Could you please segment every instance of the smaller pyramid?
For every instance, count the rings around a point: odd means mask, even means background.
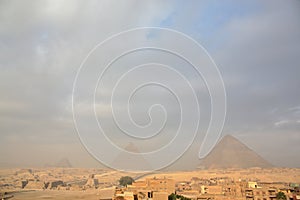
[[[54,164],[45,164],[45,167],[49,167],[62,168],[72,168],[72,164],[70,162],[67,158],[63,158]]]
[[[62,158],[62,159],[58,161],[55,165],[55,167],[64,168],[72,168],[72,164],[70,162],[67,158]]]
[[[267,161],[259,155],[244,144],[234,137],[230,135],[225,135],[207,156],[201,160],[201,165],[200,163],[201,168],[211,169],[218,168],[220,169],[225,168],[249,168],[254,167],[269,168],[273,166]]]

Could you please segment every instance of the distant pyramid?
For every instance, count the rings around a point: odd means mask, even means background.
[[[211,169],[216,168],[247,168],[256,167],[267,168],[272,167],[272,165],[244,144],[237,139],[230,135],[225,135],[220,141],[213,149],[205,158],[201,160],[201,165],[200,163],[201,168]]]
[[[72,168],[72,166],[70,162],[67,158],[63,158],[54,164],[48,164],[50,163],[45,164],[45,167],[49,167],[64,168]]]
[[[139,149],[133,144],[135,143],[130,142],[125,148],[126,151],[134,153],[140,153]]]
[[[151,169],[151,167],[149,163],[148,163],[140,152],[138,148],[133,144],[135,143],[130,142],[125,146],[124,150],[132,153],[136,153],[136,155],[134,156],[130,156],[126,154],[128,153],[122,152],[121,152],[113,161],[111,166],[114,167],[114,166],[118,168],[118,170],[131,171],[147,171]]]
[[[64,168],[72,168],[72,166],[70,162],[67,158],[64,158],[60,160],[55,164],[55,167]]]

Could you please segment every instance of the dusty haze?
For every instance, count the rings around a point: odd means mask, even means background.
[[[217,64],[224,81],[227,95],[227,116],[222,135],[231,134],[252,149],[273,165],[287,167],[300,167],[299,153],[300,149],[300,87],[300,60],[300,1],[294,0],[282,1],[278,0],[268,1],[253,0],[245,1],[191,1],[187,2],[171,1],[150,1],[144,2],[131,0],[121,1],[51,1],[27,1],[1,0],[0,5],[0,126],[0,167],[43,167],[49,165],[54,165],[65,157],[73,167],[103,167],[85,149],[81,143],[75,130],[72,116],[71,101],[73,83],[78,68],[88,52],[97,44],[113,34],[135,27],[152,26],[175,29],[188,35],[204,46]],[[203,126],[190,149],[170,168],[175,169],[194,169],[199,165],[198,152],[203,136]],[[152,96],[140,96],[144,101],[140,102],[134,115],[140,124],[145,124],[149,120],[143,106],[150,104],[160,97],[172,108],[174,101],[166,98],[161,90],[153,88],[149,91]],[[194,83],[200,87],[196,92],[203,105],[203,122],[210,118],[207,112],[209,100],[206,91],[202,91],[203,81]],[[121,146],[126,147],[128,142],[116,134],[112,128],[110,134],[113,140]],[[168,122],[176,125],[178,119],[174,113],[169,115]],[[183,72],[193,81],[194,75],[183,66]],[[102,116],[106,118],[106,107],[98,108]],[[145,143],[144,148],[154,147],[156,143]],[[143,54],[133,58],[138,61],[144,59]],[[120,99],[119,105],[124,106],[125,99]],[[172,135],[172,125],[166,131]]]

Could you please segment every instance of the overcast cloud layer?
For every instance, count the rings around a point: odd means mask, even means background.
[[[75,167],[95,167],[102,166],[91,157],[81,144],[74,127],[71,105],[72,88],[76,73],[82,61],[90,50],[97,44],[113,34],[136,27],[153,26],[175,29],[189,35],[204,46],[217,64],[225,84],[227,95],[227,117],[222,135],[232,134],[276,166],[300,167],[299,153],[300,149],[300,36],[300,1],[294,0],[282,1],[278,0],[266,1],[255,0],[243,1],[234,0],[222,1],[103,1],[61,1],[57,0],[41,1],[18,1],[0,0],[0,130],[0,167],[14,166],[43,166],[47,163],[53,163],[66,156]],[[190,162],[190,167],[197,167],[198,151],[202,139],[200,135],[186,154],[177,164],[177,168],[186,168],[183,163]],[[209,100],[205,98],[207,91],[201,94],[203,83],[199,82],[198,88],[199,94],[205,106]],[[118,139],[117,133],[112,129],[112,140],[126,146],[122,139]],[[170,124],[175,126],[179,119],[175,117],[170,119]],[[136,113],[141,124],[148,120]],[[99,104],[99,110],[105,118],[105,108]],[[193,74],[186,70],[187,76],[193,81]],[[144,103],[155,102],[155,96]],[[138,110],[143,111],[144,104],[139,104]],[[141,55],[131,59],[146,59]],[[154,94],[160,95],[161,90],[154,90]],[[152,147],[153,144],[143,145],[146,149]],[[171,98],[162,101],[173,102]],[[130,58],[123,63],[130,63]],[[168,133],[173,132],[170,127]]]

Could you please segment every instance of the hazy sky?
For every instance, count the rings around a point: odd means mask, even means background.
[[[29,1],[0,0],[0,89],[1,93],[0,104],[0,167],[15,166],[43,166],[47,163],[53,163],[66,156],[75,167],[94,167],[101,166],[89,154],[81,144],[74,126],[72,111],[72,90],[77,71],[81,63],[94,46],[114,34],[137,27],[160,27],[173,29],[188,35],[204,46],[217,65],[224,82],[227,96],[227,113],[225,125],[222,134],[232,134],[272,163],[279,166],[300,167],[300,77],[300,0],[268,0],[188,1],[103,1],[67,0]],[[137,101],[133,116],[137,123],[145,124],[149,122],[147,111],[150,106],[161,101],[166,105],[166,110],[170,112],[166,129],[166,135],[153,141],[143,141],[135,146],[148,150],[161,145],[172,137],[180,120],[177,114],[176,100],[159,87],[154,86],[145,91],[146,96],[136,94]],[[133,54],[114,64],[115,68],[110,71],[107,80],[114,80],[115,76],[120,77],[124,69],[128,70],[131,66],[144,63],[149,59],[146,55],[154,56],[159,62],[163,60],[177,69],[189,79],[196,88],[198,98],[203,103],[202,110],[205,115],[209,109],[208,94],[201,78],[198,83],[192,70],[187,70],[187,64],[167,54],[148,51]],[[127,145],[129,140],[119,137],[118,131],[108,121],[107,102],[101,100],[104,91],[99,91],[99,117],[104,123],[113,141],[123,147]],[[197,164],[198,152],[202,137],[198,135],[192,146],[177,166],[184,166],[188,161],[192,167]],[[116,104],[121,109],[127,105],[121,93]],[[161,38],[154,34],[147,36],[161,42]],[[154,75],[159,79],[164,80],[164,73]],[[144,81],[151,73],[138,76]],[[121,44],[114,44],[111,49],[120,48]],[[210,115],[202,118],[205,124]],[[158,112],[153,118],[160,117],[162,113]],[[106,87],[108,92],[114,88]],[[176,87],[176,81],[170,82]]]

